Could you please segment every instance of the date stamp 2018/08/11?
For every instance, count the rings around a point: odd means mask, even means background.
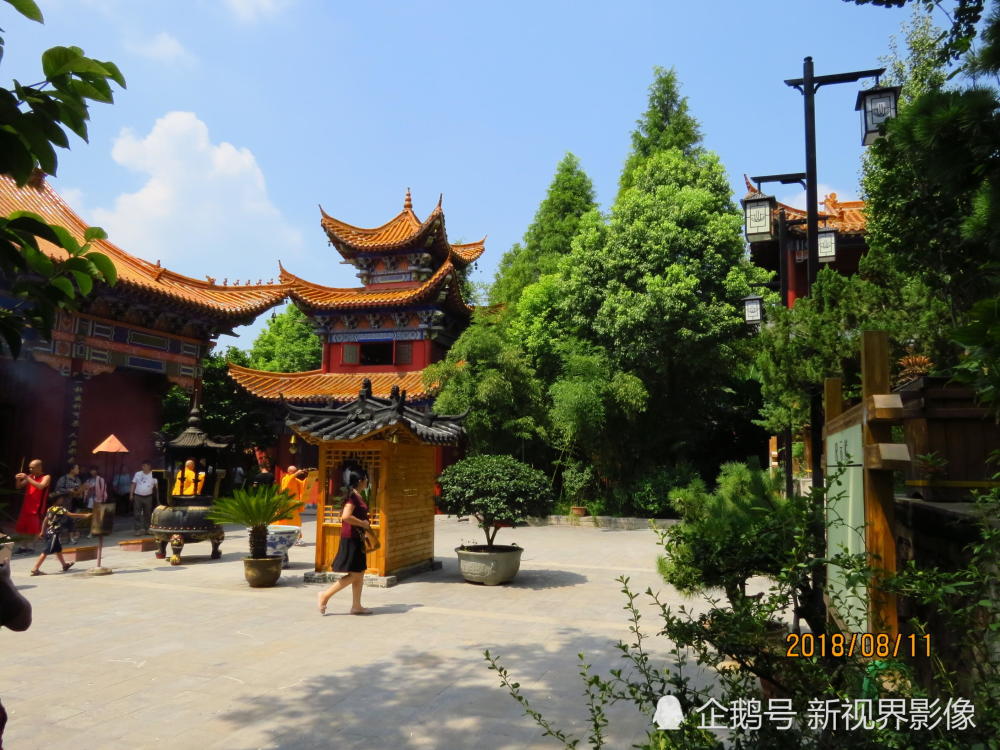
[[[791,633],[786,636],[786,658],[836,657],[885,658],[931,656],[931,635],[873,633],[835,634],[801,634]]]

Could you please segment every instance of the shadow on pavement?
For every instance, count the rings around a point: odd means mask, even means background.
[[[544,644],[516,645],[486,641],[456,652],[457,643],[423,650],[393,651],[390,644],[370,644],[373,653],[382,655],[365,664],[337,669],[338,650],[355,646],[331,642],[328,655],[333,673],[282,688],[277,680],[275,689],[248,699],[240,709],[221,715],[235,730],[225,743],[230,750],[322,748],[349,750],[356,748],[431,748],[435,750],[504,749],[559,747],[559,743],[544,738],[542,732],[507,693],[481,654],[487,647],[508,670],[534,708],[559,727],[584,741],[590,728],[576,654],[584,653],[602,675],[622,663],[611,640],[577,631],[556,650]],[[624,748],[644,739],[651,720],[630,704],[623,703],[610,707],[606,747]],[[363,617],[359,623],[355,632],[363,634]]]

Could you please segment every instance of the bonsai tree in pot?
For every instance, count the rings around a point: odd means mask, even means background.
[[[238,524],[249,528],[249,557],[244,559],[245,575],[250,587],[272,587],[281,575],[282,556],[267,556],[268,525],[291,518],[294,512],[302,508],[303,503],[273,486],[257,486],[233,491],[233,496],[217,499],[207,515],[212,522]]]
[[[448,514],[473,517],[486,536],[486,545],[464,545],[456,549],[462,574],[467,580],[493,585],[509,580],[517,574],[522,548],[515,546],[495,545],[495,539],[501,524],[510,525],[524,522],[528,516],[547,515],[551,510],[554,500],[550,484],[545,474],[508,455],[483,455],[469,456],[447,468],[438,479],[441,489],[440,508]]]

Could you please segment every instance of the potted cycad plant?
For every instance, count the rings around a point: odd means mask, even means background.
[[[508,525],[524,522],[528,516],[549,515],[553,502],[551,487],[545,474],[509,456],[497,455],[478,455],[466,458],[447,468],[439,478],[441,489],[440,508],[448,514],[473,517],[486,536],[486,545],[463,545],[457,548],[460,572],[466,580],[495,586],[511,579],[518,573],[522,548],[515,545],[495,545],[495,539],[501,524]]]
[[[269,587],[274,585],[280,576],[283,560],[281,555],[267,556],[267,540],[268,526],[276,521],[289,519],[304,504],[273,486],[259,486],[245,489],[234,490],[233,495],[215,501],[207,516],[212,522],[238,524],[249,528],[249,540],[250,556],[244,559],[245,578],[251,587]]]

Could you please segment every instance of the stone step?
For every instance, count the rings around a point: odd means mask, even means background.
[[[98,548],[97,545],[87,545],[81,546],[64,547],[62,551],[64,557],[67,562],[78,562],[90,560],[96,560]]]
[[[155,539],[150,536],[145,538],[140,538],[126,539],[118,542],[118,546],[124,551],[130,551],[143,552],[157,549],[158,545]]]

